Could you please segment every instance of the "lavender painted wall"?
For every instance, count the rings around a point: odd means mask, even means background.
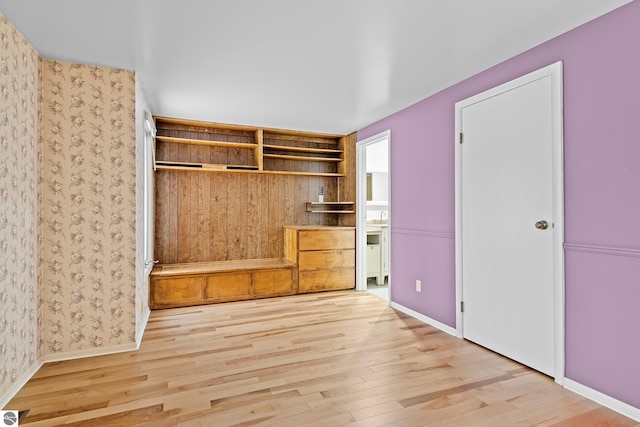
[[[638,127],[640,116],[640,2],[636,1],[612,12],[451,87],[408,108],[358,131],[359,140],[391,128],[392,208],[392,300],[397,303],[455,328],[454,179],[454,103],[560,60],[564,62],[566,325],[566,377],[638,408],[640,404],[640,250],[640,134]],[[423,293],[415,293],[415,279],[423,280]]]

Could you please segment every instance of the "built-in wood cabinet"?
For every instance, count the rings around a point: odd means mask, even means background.
[[[285,257],[288,261],[297,264],[298,280],[298,293],[345,289],[351,289],[355,287],[355,227],[350,227],[285,226]]]
[[[322,227],[355,226],[355,134],[343,135],[242,126],[160,117],[154,117],[157,133],[155,140],[155,233],[154,254],[159,263],[151,273],[151,308],[175,307],[299,293],[298,280],[303,277],[303,292],[333,288],[338,289],[353,287],[352,271],[355,258],[337,256],[329,248],[325,254],[317,254],[325,265],[334,265],[329,269],[316,268],[303,254],[303,268],[285,258],[285,225]],[[322,191],[323,201],[318,200]]]
[[[295,265],[285,260],[279,259],[248,260],[162,265],[155,267],[150,276],[150,307],[154,309],[177,307],[287,295],[296,293],[294,278]]]
[[[344,136],[220,124],[159,117],[155,117],[157,132],[156,140],[155,207],[155,257],[162,264],[175,264],[247,259],[283,258],[283,226],[292,224],[301,225],[355,226],[355,161],[354,156],[355,134]],[[318,204],[319,188],[323,189],[324,203]]]

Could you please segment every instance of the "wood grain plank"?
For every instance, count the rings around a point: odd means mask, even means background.
[[[247,235],[247,219],[246,210],[248,198],[248,176],[239,174],[231,174],[228,179],[228,192],[227,217],[228,249],[228,259],[247,259],[247,246],[248,242]]]
[[[211,206],[209,214],[210,218],[210,228],[209,233],[211,244],[211,255],[210,260],[215,261],[229,259],[228,224],[227,218],[228,212],[229,195],[228,188],[230,175],[222,174],[210,174],[210,178],[211,182],[210,191]]]
[[[548,426],[640,426],[635,422],[567,390],[545,376],[473,344],[448,335],[390,308],[382,299],[364,292],[337,291],[152,312],[139,351],[45,364],[5,407],[31,409],[21,425],[45,426],[64,425],[202,425],[239,426],[262,425],[435,426],[543,425]]]
[[[177,172],[177,219],[177,262],[190,262],[192,258],[191,252],[191,229],[192,219],[195,214],[191,209],[192,207],[191,201],[192,193],[191,179],[192,175],[184,171]]]
[[[266,258],[271,257],[269,237],[269,229],[271,220],[268,215],[269,209],[269,181],[267,175],[260,175],[259,184],[259,190],[262,195],[260,210],[260,219],[259,226],[256,231],[261,236],[260,243],[260,258]]]
[[[284,183],[284,176],[268,175],[269,191],[268,209],[269,227],[269,257],[273,258],[278,257],[278,254],[282,247],[280,237],[281,231],[281,226],[284,222],[281,205],[283,205]]]
[[[340,201],[356,201],[356,153],[357,133],[353,132],[345,137],[341,138],[340,145],[343,150],[343,163],[339,165],[338,172],[343,173],[347,172],[344,177],[338,179],[339,192],[340,196]],[[356,226],[356,214],[340,215],[338,219],[340,226]]]
[[[309,224],[311,220],[310,216],[311,214],[306,211],[305,204],[309,199],[310,187],[309,183],[311,179],[308,177],[295,177],[294,182],[295,187],[293,208],[294,210],[294,224]]]
[[[246,254],[247,258],[262,258],[261,250],[263,237],[261,224],[265,219],[262,213],[262,200],[263,196],[260,183],[261,175],[249,175],[246,177],[247,185],[247,203],[245,208],[246,224]]]

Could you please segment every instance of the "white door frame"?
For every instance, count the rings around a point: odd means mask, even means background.
[[[463,314],[461,310],[461,304],[463,300],[462,253],[462,193],[461,189],[462,179],[462,151],[460,141],[460,135],[462,128],[462,108],[500,94],[536,80],[550,76],[552,83],[552,114],[553,190],[553,216],[552,220],[554,277],[553,281],[554,295],[554,376],[556,383],[562,384],[564,379],[565,349],[564,345],[565,327],[564,294],[565,284],[563,243],[564,239],[563,144],[563,115],[562,62],[558,62],[496,87],[456,103],[455,108],[455,194],[456,206],[455,210],[456,220],[456,331],[458,338],[463,338]]]
[[[366,149],[369,145],[386,140],[388,141],[388,151],[387,160],[389,165],[388,178],[389,199],[387,220],[389,225],[391,224],[391,164],[390,160],[391,144],[391,130],[387,130],[356,143],[356,210],[357,214],[356,225],[356,291],[366,291],[367,287],[366,248],[367,224],[366,211],[367,213],[366,194],[367,183],[366,180]],[[391,299],[391,265],[389,265],[389,274],[388,278],[389,288],[389,302]],[[389,232],[388,242],[389,254],[391,254],[391,233]]]

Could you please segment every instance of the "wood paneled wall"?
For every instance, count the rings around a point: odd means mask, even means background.
[[[351,201],[356,202],[356,155],[357,133],[353,132],[342,139],[342,147],[344,160],[339,168],[339,172],[346,175],[339,179],[339,189],[340,199],[344,201]],[[338,218],[338,225],[356,227],[356,214],[349,215],[340,215]],[[354,210],[356,209],[354,204]]]
[[[213,172],[170,170],[160,170],[156,171],[155,248],[155,257],[162,264],[262,258],[281,258],[283,254],[284,225],[355,225],[355,214],[344,215],[313,213],[306,212],[305,202],[318,201],[318,187],[324,187],[325,201],[337,201],[339,184],[341,200],[355,201],[355,159],[352,168],[347,177],[338,178],[334,177],[283,175],[276,174]],[[223,163],[250,165],[255,163],[253,150],[230,148],[212,151],[206,147],[158,143],[157,158],[171,158],[186,162]],[[165,136],[188,138],[194,137],[188,131],[180,130],[162,131]],[[239,143],[237,134],[226,136],[218,134],[210,137],[216,140],[232,139]],[[307,169],[317,167],[315,163],[307,162]],[[248,134],[245,138],[249,141],[255,136]],[[346,221],[354,224],[338,224],[349,217]],[[270,169],[278,165],[270,164]],[[166,150],[178,150],[171,153]]]

